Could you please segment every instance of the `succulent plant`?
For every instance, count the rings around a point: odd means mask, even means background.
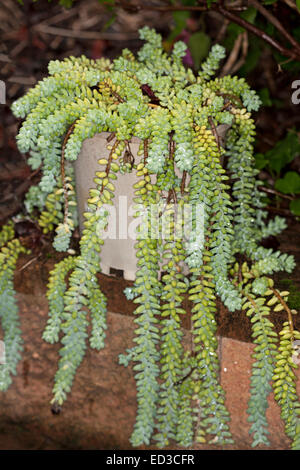
[[[182,65],[187,45],[178,41],[169,55],[163,50],[161,35],[145,26],[139,33],[145,42],[136,57],[127,49],[114,61],[71,57],[62,61],[50,61],[49,75],[13,104],[12,110],[16,117],[26,118],[17,137],[20,152],[30,152],[29,164],[35,169],[41,166],[42,177],[38,185],[30,188],[25,201],[26,214],[34,217],[38,210],[38,222],[45,232],[54,232],[54,248],[67,253],[50,274],[48,289],[49,317],[43,338],[50,343],[57,342],[62,332],[62,346],[53,391],[53,402],[62,405],[70,391],[76,371],[85,353],[88,321],[86,307],[90,310],[92,324],[90,346],[99,350],[105,346],[106,316],[106,300],[97,281],[103,241],[100,235],[108,223],[106,205],[113,204],[116,175],[127,171],[136,173],[135,198],[136,208],[163,203],[163,212],[170,233],[164,233],[158,216],[154,229],[161,230],[161,237],[146,236],[141,226],[137,229],[136,253],[138,264],[134,286],[125,292],[135,303],[135,345],[120,357],[120,363],[127,365],[132,361],[137,387],[137,417],[131,440],[133,445],[149,444],[152,437],[161,448],[173,440],[188,448],[195,442],[232,443],[224,392],[219,381],[219,368],[216,314],[218,296],[229,311],[242,310],[251,320],[255,345],[248,413],[252,423],[253,445],[268,444],[266,413],[272,383],[293,448],[300,449],[299,404],[295,387],[293,343],[300,335],[293,327],[292,313],[287,304],[288,292],[276,290],[271,275],[279,271],[291,272],[295,265],[293,257],[261,246],[261,239],[285,229],[285,221],[278,217],[267,224],[264,200],[259,189],[258,170],[254,167],[253,148],[256,127],[250,113],[259,109],[260,100],[244,79],[229,76],[214,78],[226,50],[215,44],[197,74]],[[111,132],[108,157],[99,159],[99,170],[95,175],[95,187],[90,189],[78,254],[69,251],[69,244],[78,222],[73,165],[85,140],[101,132]],[[3,228],[0,236],[3,246],[1,254],[0,299],[6,310],[0,310],[2,322],[8,339],[8,354],[15,359],[5,370],[1,365],[1,389],[10,384],[9,372],[14,372],[20,348],[20,339],[12,288],[12,270],[19,248],[10,225]],[[184,348],[181,319],[184,314],[183,301],[187,295],[191,303],[191,348]],[[130,149],[130,137],[140,138],[139,163],[124,164],[124,153]],[[287,312],[288,320],[280,334],[280,342],[269,313],[282,309]],[[186,206],[192,208],[190,236],[178,236],[182,231],[182,220],[176,213]]]

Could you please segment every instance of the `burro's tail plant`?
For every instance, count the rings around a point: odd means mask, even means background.
[[[119,358],[125,366],[132,362],[137,387],[137,416],[131,439],[133,446],[148,445],[153,438],[161,448],[174,442],[187,447],[206,442],[222,445],[233,443],[229,425],[230,417],[225,405],[225,395],[220,383],[216,318],[216,302],[218,297],[229,311],[241,311],[251,319],[254,348],[250,398],[248,409],[253,445],[268,444],[268,425],[265,414],[272,388],[293,449],[300,449],[299,403],[296,392],[297,345],[300,337],[293,324],[293,314],[288,305],[288,291],[280,292],[274,285],[272,274],[281,271],[291,272],[294,267],[293,257],[260,246],[262,238],[280,233],[285,227],[285,221],[278,217],[268,223],[253,157],[255,127],[251,112],[259,108],[260,100],[243,79],[229,76],[213,78],[226,52],[215,44],[197,75],[183,66],[182,59],[186,52],[185,43],[177,42],[169,55],[163,51],[161,36],[146,26],[139,32],[145,43],[136,57],[127,49],[114,61],[71,57],[62,61],[50,61],[49,75],[12,105],[15,117],[26,118],[17,137],[20,152],[31,154],[28,161],[33,169],[41,168],[42,176],[38,185],[30,188],[25,200],[25,216],[37,219],[44,232],[54,232],[54,248],[67,253],[50,274],[48,290],[49,318],[42,338],[51,343],[61,341],[60,359],[54,382],[52,403],[61,406],[70,392],[75,373],[83,358],[87,345],[88,317],[91,321],[90,347],[100,350],[105,344],[106,320],[106,300],[97,282],[103,242],[101,236],[108,223],[107,205],[113,205],[114,191],[118,172],[136,172],[135,199],[137,217],[154,205],[162,207],[149,232],[138,226],[136,243],[137,269],[134,286],[125,293],[135,304],[135,345]],[[3,390],[10,383],[10,372],[14,372],[21,345],[12,282],[13,267],[20,248],[9,225],[0,233],[1,253],[0,296],[4,306],[0,310],[9,357],[8,366],[1,366],[0,385]],[[99,156],[99,169],[90,190],[78,254],[71,251],[69,243],[77,223],[76,200],[73,166],[84,140],[104,131],[109,132],[108,157]],[[191,327],[185,342],[180,320],[186,313],[182,303],[187,296],[191,303]],[[286,320],[278,336],[272,323],[272,312],[286,311]],[[191,209],[190,231],[183,234],[183,218],[177,215],[185,206]],[[139,160],[134,160],[130,150],[130,140],[132,136],[140,138]],[[152,236],[152,230],[162,236]]]

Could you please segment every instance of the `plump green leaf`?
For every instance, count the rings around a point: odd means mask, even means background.
[[[209,51],[211,42],[210,38],[203,32],[200,31],[195,33],[190,37],[188,44],[194,63],[195,69],[199,69],[200,65],[203,60],[207,55]]]
[[[285,174],[283,178],[278,179],[275,184],[275,188],[279,191],[285,194],[296,194],[300,193],[300,175],[294,171],[290,171]]]
[[[264,168],[265,168],[268,163],[268,159],[264,157],[266,156],[265,155],[261,153],[257,153],[255,156],[255,164],[256,168],[260,170]]]
[[[186,11],[175,11],[173,13],[174,27],[169,36],[167,40],[167,44],[171,44],[174,40],[182,31],[185,28],[187,20],[190,16],[190,12]]]
[[[258,93],[264,107],[265,106],[272,106],[272,100],[270,96],[269,89],[265,87],[265,88],[260,89]]]
[[[267,166],[271,170],[275,171],[277,174],[300,153],[300,143],[297,134],[294,130],[290,130],[287,134],[285,138],[277,142],[275,146],[267,152],[264,157],[268,162]]]
[[[290,205],[290,209],[294,215],[299,216],[300,216],[300,198],[298,199],[294,199],[296,200],[291,201]]]

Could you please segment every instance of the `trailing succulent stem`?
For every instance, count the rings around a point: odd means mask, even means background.
[[[27,251],[20,243],[18,239],[15,239],[13,224],[9,223],[2,227],[0,234],[0,320],[3,333],[3,344],[6,346],[4,351],[1,346],[0,377],[0,390],[4,391],[8,388],[12,381],[11,375],[16,375],[17,365],[21,357],[22,345],[23,341],[21,337],[20,321],[19,317],[17,304],[15,298],[15,294],[13,282],[14,272],[19,255]]]
[[[186,53],[186,44],[177,41],[169,55],[163,50],[161,36],[146,26],[139,31],[144,44],[136,57],[127,49],[112,62],[106,59],[93,60],[83,57],[49,62],[49,75],[13,104],[12,109],[16,117],[25,118],[17,138],[20,150],[30,155],[28,161],[34,170],[41,169],[41,182],[31,187],[25,199],[25,215],[36,219],[45,233],[53,233],[53,248],[68,255],[51,270],[48,287],[49,315],[43,338],[50,343],[61,341],[60,358],[54,382],[52,403],[58,407],[65,401],[86,351],[89,320],[91,324],[90,346],[98,350],[104,347],[106,327],[106,299],[98,285],[101,251],[108,222],[108,206],[113,205],[117,174],[135,173],[135,217],[140,217],[136,232],[137,271],[134,286],[124,292],[137,305],[134,314],[135,331],[134,346],[119,358],[125,366],[132,362],[137,391],[137,416],[131,439],[133,446],[149,445],[153,438],[159,447],[166,447],[173,440],[186,447],[205,442],[221,445],[232,443],[224,392],[220,383],[216,315],[218,297],[230,312],[241,310],[251,319],[254,346],[250,397],[248,409],[253,445],[268,444],[268,425],[265,413],[272,387],[293,449],[300,448],[299,404],[295,387],[296,349],[300,334],[293,326],[292,313],[287,304],[287,292],[278,292],[269,276],[278,271],[291,272],[295,265],[293,257],[260,246],[261,239],[285,229],[285,221],[278,217],[268,223],[253,157],[255,127],[251,112],[259,110],[260,100],[243,79],[229,76],[213,78],[226,51],[215,44],[197,74],[183,66],[182,59]],[[10,384],[10,374],[15,372],[21,346],[20,333],[12,281],[16,257],[23,249],[14,236],[11,224],[1,231],[0,277],[1,317],[8,363],[1,367],[0,385],[3,390]],[[78,222],[73,165],[85,140],[101,132],[110,132],[107,141],[108,157],[99,156],[99,168],[90,189],[78,251],[72,249],[71,241]],[[288,319],[278,337],[272,322],[272,312],[287,311]],[[191,328],[184,332],[182,324],[187,297],[191,304]],[[131,137],[138,137],[141,143],[138,156],[133,156],[130,147]]]

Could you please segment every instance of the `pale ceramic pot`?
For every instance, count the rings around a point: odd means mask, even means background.
[[[137,182],[136,171],[122,174],[117,173],[117,178],[113,183],[116,189],[113,201],[115,210],[116,217],[109,222],[108,231],[112,235],[106,238],[101,250],[101,270],[103,274],[110,275],[120,271],[119,275],[128,280],[134,280],[137,266],[137,261],[134,246],[136,242],[132,233],[135,222],[132,207],[133,206],[134,190],[133,185]],[[105,167],[98,163],[99,159],[108,158],[110,150],[107,149],[109,133],[105,132],[100,134],[96,134],[93,138],[85,140],[80,153],[75,163],[75,168],[76,188],[79,216],[80,229],[82,230],[84,217],[83,213],[87,211],[87,200],[89,197],[89,189],[96,186],[94,180],[96,171],[104,171]],[[132,138],[129,145],[135,160],[137,164],[141,158],[137,156],[140,142],[139,138]],[[110,237],[116,236],[115,240]],[[113,228],[111,222],[114,224]]]

